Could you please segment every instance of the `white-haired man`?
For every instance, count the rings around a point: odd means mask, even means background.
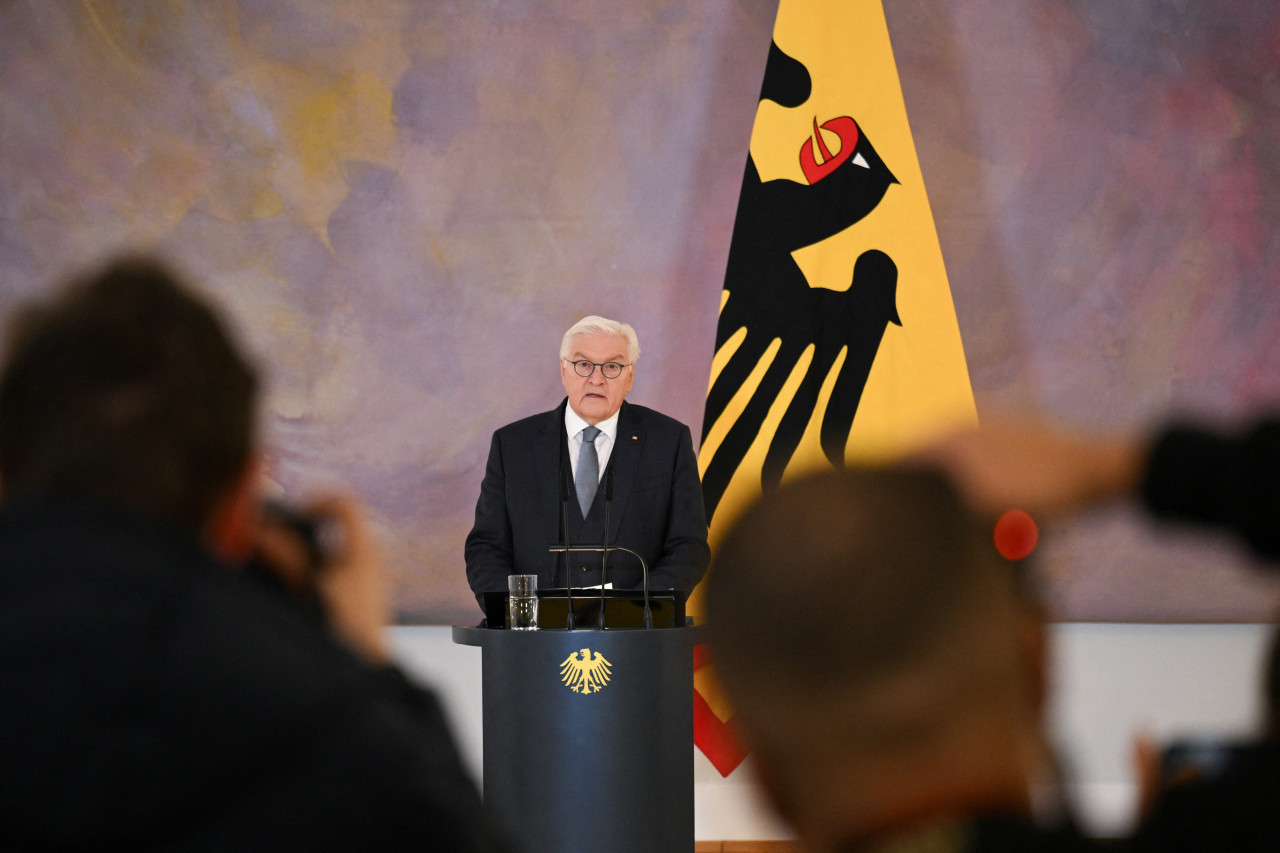
[[[561,342],[559,367],[566,397],[557,408],[510,424],[495,432],[465,553],[468,581],[482,607],[485,591],[505,591],[509,574],[538,574],[540,587],[565,586],[565,560],[555,560],[547,548],[562,539],[567,528],[570,543],[601,542],[605,539],[605,493],[610,492],[608,541],[641,555],[650,569],[650,589],[691,590],[700,579],[710,559],[702,491],[688,426],[648,408],[626,402],[641,349],[631,325],[591,315],[568,328]],[[611,555],[603,582],[600,554],[573,555],[569,583],[575,587],[596,586],[604,582],[616,588],[638,588],[643,581],[640,563],[624,552]]]

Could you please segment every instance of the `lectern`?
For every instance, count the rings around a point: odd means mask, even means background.
[[[483,789],[485,809],[522,850],[531,853],[692,853],[694,846],[693,745],[693,646],[703,640],[701,627],[518,631],[454,626],[453,642],[482,648],[483,730]]]

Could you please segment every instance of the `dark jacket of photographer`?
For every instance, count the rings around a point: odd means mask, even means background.
[[[1143,502],[1158,519],[1220,528],[1236,535],[1261,559],[1280,563],[1280,416],[1261,419],[1240,433],[1224,433],[1190,425],[1173,425],[1162,431],[1151,447],[1141,488]]]
[[[217,561],[184,531],[101,507],[45,501],[4,507],[0,518],[0,729],[0,849],[255,850],[490,850],[475,786],[464,772],[435,697],[409,684],[396,670],[370,667],[343,648],[306,612],[267,587]]]
[[[1234,435],[1186,425],[1170,426],[1158,437],[1149,455],[1142,491],[1145,503],[1158,518],[1221,528],[1239,537],[1258,558],[1276,566],[1280,561],[1280,418],[1265,418]],[[1227,850],[1242,853],[1280,850],[1280,730],[1280,642],[1273,626],[1272,646],[1264,683],[1271,729],[1262,740],[1240,746],[1230,763],[1218,772],[1193,779],[1163,790],[1130,844],[1130,850],[1144,852]]]

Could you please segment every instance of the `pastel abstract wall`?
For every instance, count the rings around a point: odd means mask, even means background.
[[[980,415],[1008,408],[1031,409],[1072,424],[1099,429],[1142,429],[1168,413],[1203,412],[1229,423],[1280,400],[1280,266],[1280,158],[1280,8],[1266,2],[1151,1],[983,2],[886,4],[909,112],[934,210]],[[1277,585],[1223,544],[1153,531],[1143,520],[1112,511],[1050,531],[1039,554],[1055,604],[1076,619],[1266,620],[1274,615]]]
[[[461,553],[493,428],[560,402],[555,356],[561,331],[587,312],[616,316],[637,326],[644,350],[631,399],[673,414],[699,433],[730,231],[776,5],[738,0],[521,0],[308,2],[297,0],[11,1],[0,5],[0,308],[127,247],[153,250],[169,258],[224,304],[270,379],[263,426],[274,482],[294,498],[339,483],[365,500],[383,536],[404,621],[467,622],[479,617],[464,580]],[[979,414],[1024,407],[1089,428],[1141,428],[1170,410],[1203,410],[1231,420],[1280,397],[1280,304],[1271,296],[1280,249],[1272,227],[1280,202],[1280,12],[1267,2],[896,0],[885,8],[910,120],[952,290]],[[1051,531],[1041,548],[1042,569],[1062,616],[1077,619],[1244,620],[1267,618],[1277,588],[1220,544],[1158,543],[1138,519],[1091,518]]]

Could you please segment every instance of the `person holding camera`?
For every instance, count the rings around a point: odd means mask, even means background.
[[[1186,421],[1167,423],[1148,434],[1088,435],[1030,419],[994,418],[980,429],[955,433],[919,455],[918,460],[945,468],[973,506],[990,513],[1016,506],[1040,513],[1063,513],[1110,500],[1133,500],[1158,520],[1228,532],[1251,551],[1264,569],[1280,569],[1280,417],[1268,413],[1233,429]],[[1270,651],[1262,678],[1265,703],[1263,729],[1255,739],[1228,744],[1176,744],[1164,750],[1142,739],[1136,751],[1144,811],[1128,849],[1143,853],[1218,850],[1246,853],[1280,850],[1280,716],[1280,635],[1273,625]],[[1190,751],[1197,760],[1182,768],[1167,765],[1176,753]]]
[[[1275,725],[1279,660],[1273,651],[1268,686],[1273,718],[1266,734],[1236,751],[1236,761],[1219,775],[1162,790],[1134,836],[1106,844],[1085,837],[1073,823],[1045,731],[1047,613],[1034,594],[1028,573],[998,555],[991,538],[991,520],[1013,505],[1040,513],[1065,512],[1108,499],[1137,498],[1158,518],[1230,529],[1263,558],[1279,558],[1280,423],[1266,418],[1233,436],[1192,425],[1170,425],[1150,437],[1090,437],[1036,423],[999,421],[946,438],[902,464],[799,476],[761,497],[725,534],[709,574],[706,593],[709,650],[766,799],[796,833],[805,850],[841,853],[922,850],[994,853],[1018,851],[1272,851],[1280,848],[1280,742]]]
[[[803,849],[815,853],[888,853],[892,851],[945,851],[949,853],[1063,853],[1096,849],[1074,824],[1058,784],[1055,759],[1046,734],[1047,613],[1018,570],[992,546],[989,521],[966,506],[946,477],[935,471],[898,466],[850,468],[795,477],[763,496],[734,523],[721,542],[706,582],[708,647],[721,685],[733,706],[735,730],[752,753],[752,767],[767,800],[794,831]]]
[[[355,503],[342,497],[320,500],[305,519],[264,509],[255,436],[256,377],[214,312],[160,264],[131,257],[80,280],[52,299],[23,307],[11,320],[0,378],[0,680],[5,686],[0,723],[0,849],[414,850],[505,850],[485,829],[478,792],[461,763],[437,700],[394,668],[383,634],[388,605],[385,572]],[[316,522],[337,532],[320,543],[300,533]]]

